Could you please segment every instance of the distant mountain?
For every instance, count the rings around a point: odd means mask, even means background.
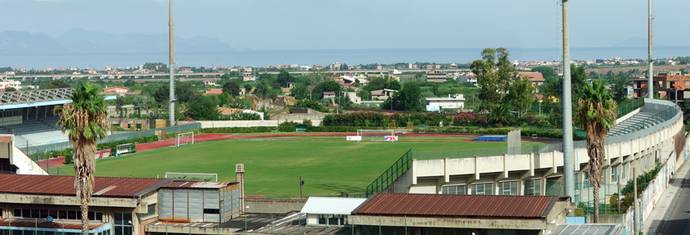
[[[127,53],[142,54],[167,52],[168,48],[168,40],[167,35],[123,34],[110,34],[101,32],[76,29],[65,32],[58,36],[54,37],[42,34],[37,34],[20,31],[8,31],[0,32],[0,53],[4,54],[27,55],[47,55],[58,54],[62,55],[71,54],[96,54]],[[201,37],[185,38],[175,37],[176,48],[176,52],[181,53],[225,53],[235,51],[229,45],[219,40],[213,38]]]

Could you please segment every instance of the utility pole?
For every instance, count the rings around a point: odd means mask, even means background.
[[[174,83],[175,77],[175,72],[174,49],[174,34],[173,11],[173,0],[169,0],[169,126],[176,126],[175,111],[175,81]]]
[[[652,26],[653,22],[652,9],[652,0],[648,0],[648,76],[648,93],[649,99],[654,99],[653,88],[653,62],[654,64],[653,57],[653,33]]]
[[[563,85],[562,103],[563,109],[563,148],[564,166],[565,196],[570,197],[572,201],[575,195],[574,192],[575,186],[574,181],[573,152],[573,133],[572,110],[571,85],[570,54],[568,16],[568,0],[562,0],[562,47]]]

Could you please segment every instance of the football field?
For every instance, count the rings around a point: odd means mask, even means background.
[[[299,176],[303,177],[305,182],[304,189],[305,195],[336,195],[342,192],[364,192],[365,187],[399,158],[403,154],[412,148],[416,158],[435,158],[441,156],[451,156],[494,155],[503,154],[506,150],[506,142],[474,142],[468,137],[455,136],[451,137],[415,137],[401,136],[399,142],[346,142],[344,137],[294,137],[239,139],[205,142],[182,146],[178,148],[170,147],[147,151],[110,159],[98,160],[96,166],[96,176],[162,177],[168,172],[217,173],[220,181],[234,181],[234,164],[244,162],[246,174],[246,189],[248,195],[260,195],[272,198],[299,197]],[[73,174],[72,166],[68,165],[58,169],[61,174]],[[523,142],[523,148],[531,148],[541,143]]]

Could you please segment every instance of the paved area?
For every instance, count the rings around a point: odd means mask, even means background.
[[[645,234],[686,234],[690,235],[690,163],[686,162],[676,173],[673,178],[671,184],[664,193],[642,228]]]

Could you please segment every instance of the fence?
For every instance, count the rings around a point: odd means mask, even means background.
[[[170,127],[132,132],[124,132],[114,133],[97,142],[100,144],[110,143],[135,139],[152,136],[156,135],[157,131],[168,133],[193,132],[201,129],[201,124],[197,123],[191,123]],[[72,144],[67,141],[55,143],[38,145],[31,145],[31,143],[27,141],[26,145],[17,147],[23,152],[29,156],[33,160],[40,160],[34,155],[41,155],[41,154],[53,151],[61,151],[72,148]]]
[[[385,171],[371,183],[367,186],[366,191],[366,196],[368,197],[380,192],[386,191],[399,177],[403,175],[411,168],[412,155],[412,148],[405,153],[390,167]]]

